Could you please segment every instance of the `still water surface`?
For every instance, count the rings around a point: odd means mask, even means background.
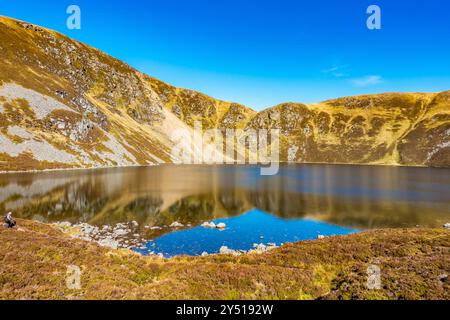
[[[37,173],[5,174],[0,175],[0,212],[13,211],[15,216],[45,222],[68,221],[72,223],[85,222],[95,226],[114,225],[124,222],[137,221],[140,235],[149,240],[145,249],[135,249],[143,253],[151,251],[169,256],[184,254],[198,255],[203,252],[214,253],[222,246],[238,250],[250,250],[254,244],[283,243],[315,238],[319,235],[341,235],[372,228],[425,226],[430,227],[439,227],[450,220],[450,169],[324,165],[290,165],[281,167],[279,175],[273,176],[261,176],[257,166],[185,166],[163,165],[156,167],[121,168],[108,169],[63,171]],[[204,221],[224,222],[228,227],[223,231],[201,227]],[[184,226],[175,229],[169,227],[174,221]]]

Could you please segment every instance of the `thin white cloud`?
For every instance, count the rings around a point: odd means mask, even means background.
[[[348,76],[348,74],[340,72],[336,72],[332,74],[334,75],[333,76],[337,77],[338,78],[344,77]]]
[[[377,75],[368,75],[360,78],[356,78],[351,80],[352,84],[357,87],[366,87],[376,85],[383,83],[383,80],[381,76]]]
[[[332,67],[328,69],[323,70],[322,72],[325,73],[331,73],[339,70],[342,68],[339,66],[336,66]]]
[[[348,67],[344,65],[340,66],[334,66],[328,69],[322,70],[322,73],[329,74],[337,78],[339,78],[348,76],[349,75],[342,71]]]

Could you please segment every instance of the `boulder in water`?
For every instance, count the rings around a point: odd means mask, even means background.
[[[216,226],[214,222],[203,222],[201,226],[205,228],[216,228]]]
[[[219,229],[225,229],[226,228],[226,224],[224,223],[220,223],[216,225],[216,228]]]

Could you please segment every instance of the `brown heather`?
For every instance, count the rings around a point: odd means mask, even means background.
[[[205,257],[180,257],[169,259],[141,256],[130,251],[109,250],[88,242],[74,239],[48,225],[26,220],[18,220],[22,230],[0,229],[0,258],[2,262],[0,269],[0,299],[450,299],[450,285],[448,275],[450,271],[450,235],[447,229],[398,229],[376,230],[354,235],[330,238],[285,245],[264,254],[249,254],[241,256],[217,255]],[[367,278],[367,267],[372,264],[380,265],[383,287],[379,290],[368,290],[366,286]],[[77,265],[82,269],[81,290],[71,290],[66,287],[66,273],[68,265]]]

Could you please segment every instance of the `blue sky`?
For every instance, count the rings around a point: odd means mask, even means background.
[[[348,0],[344,1],[318,0],[313,1],[291,0],[211,0],[207,1],[149,0],[70,0],[11,1],[0,0],[0,14],[31,22],[56,30],[93,46],[126,62],[141,71],[174,85],[200,91],[223,100],[240,102],[258,110],[283,102],[293,101],[310,103],[341,96],[392,91],[441,91],[450,89],[450,0]],[[382,30],[369,30],[366,26],[366,8],[372,4],[380,5],[382,12]],[[66,26],[66,8],[72,4],[80,5],[83,24],[81,30],[68,30]]]

